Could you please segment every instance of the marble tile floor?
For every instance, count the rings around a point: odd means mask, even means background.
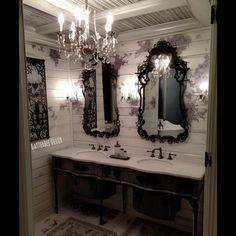
[[[139,218],[138,221],[138,225],[143,227],[136,227],[130,231],[128,229],[132,228],[135,223],[136,217],[116,211],[107,209],[105,212],[104,219],[108,221],[102,226],[107,229],[116,232],[118,236],[160,236],[170,235],[171,236],[186,236],[185,232],[184,234],[176,232],[172,233],[166,231],[170,230],[164,230],[165,232],[158,233],[154,230],[156,232],[151,232],[152,230],[148,232],[145,231],[145,226],[150,228],[150,221],[146,221]],[[75,209],[71,206],[60,207],[58,214],[54,213],[39,222],[35,226],[35,236],[44,236],[60,224],[70,217],[73,217],[80,220],[99,226],[99,217],[98,212],[94,214],[97,210],[93,210],[92,214],[88,214],[80,208]]]

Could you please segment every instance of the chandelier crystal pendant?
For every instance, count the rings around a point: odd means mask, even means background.
[[[97,32],[96,27],[95,11],[93,11],[93,16],[90,15],[92,11],[88,6],[87,0],[86,0],[84,5],[76,7],[74,13],[75,18],[75,22],[71,22],[70,30],[63,30],[64,18],[62,13],[59,15],[58,20],[60,26],[60,30],[57,34],[57,42],[59,46],[59,50],[64,52],[66,57],[71,59],[75,61],[81,61],[82,67],[88,70],[92,69],[93,63],[98,61],[99,57],[103,63],[110,63],[112,57],[116,54],[115,48],[118,40],[114,37],[114,33],[112,30],[113,17],[110,12],[107,17],[107,21],[105,26],[106,34],[104,38]],[[90,18],[93,18],[93,22],[94,32],[92,33],[90,29]]]

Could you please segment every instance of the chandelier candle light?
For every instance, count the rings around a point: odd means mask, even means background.
[[[60,26],[60,30],[57,34],[57,42],[59,45],[59,49],[64,51],[67,58],[70,58],[75,61],[81,61],[83,68],[88,70],[92,69],[93,61],[97,62],[100,57],[103,63],[111,63],[111,57],[115,56],[115,48],[117,41],[112,30],[113,16],[110,12],[107,16],[107,21],[105,26],[106,34],[104,38],[100,36],[96,29],[96,21],[95,16],[96,12],[93,10],[93,23],[94,31],[92,35],[89,27],[90,25],[90,17],[92,10],[88,6],[87,0],[86,0],[84,5],[80,6],[82,7],[77,6],[74,11],[75,21],[71,23],[70,30],[63,30],[64,18],[62,13],[59,15],[58,20]]]

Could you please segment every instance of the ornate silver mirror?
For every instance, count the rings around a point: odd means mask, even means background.
[[[184,103],[184,93],[186,85],[186,75],[189,68],[187,68],[187,62],[183,61],[177,54],[176,48],[166,41],[158,41],[150,51],[146,59],[138,68],[138,72],[140,103],[138,115],[138,123],[137,121],[138,132],[141,137],[153,141],[159,140],[162,142],[166,140],[170,143],[184,141],[188,136],[188,126],[186,116],[186,111]]]
[[[91,135],[95,137],[113,137],[118,135],[120,130],[120,125],[119,116],[116,97],[117,83],[117,72],[114,68],[112,64],[102,63],[102,60],[98,60],[98,62],[94,63],[94,68],[90,70],[84,70],[82,74],[83,78],[83,93],[85,100],[84,112],[83,117],[83,128],[86,134]]]

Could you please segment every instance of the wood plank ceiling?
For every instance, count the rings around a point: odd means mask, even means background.
[[[113,13],[114,21],[112,28],[119,41],[140,37],[150,36],[152,34],[176,32],[180,30],[191,29],[199,27],[207,27],[210,22],[210,5],[208,0],[198,0],[196,5],[196,0],[88,0],[88,4],[90,8],[96,11],[96,15],[97,29],[100,34],[104,35],[104,27],[106,20],[106,16],[109,11]],[[59,25],[56,17],[63,11],[65,18],[65,28],[68,29],[73,19],[73,13],[75,6],[85,4],[85,0],[23,0],[24,6],[23,10],[24,14],[24,20],[26,36],[26,40],[31,41],[35,41],[40,40],[41,43],[50,44],[52,47],[56,40],[56,33],[59,29]]]

